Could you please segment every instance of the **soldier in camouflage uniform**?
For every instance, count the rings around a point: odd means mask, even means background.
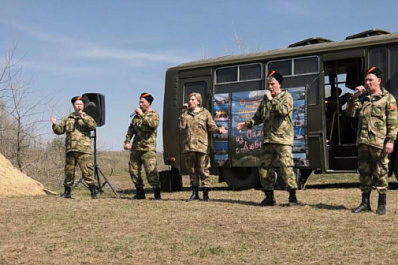
[[[159,114],[150,108],[154,98],[148,93],[142,93],[139,102],[140,107],[135,109],[135,115],[132,120],[129,127],[125,138],[124,145],[124,150],[131,150],[129,166],[130,175],[136,188],[136,192],[135,199],[145,199],[144,184],[141,174],[142,166],[144,167],[148,182],[154,190],[154,195],[155,199],[160,200],[161,198],[161,194],[159,178],[157,169],[156,150],[156,144],[157,128],[159,124]],[[132,145],[130,144],[132,137],[134,137]]]
[[[65,190],[61,197],[66,198],[71,198],[71,188],[73,185],[75,177],[75,170],[76,164],[79,164],[84,179],[90,189],[92,199],[97,199],[93,165],[91,157],[92,149],[90,134],[96,127],[96,122],[92,117],[83,112],[84,106],[84,99],[80,96],[72,98],[71,102],[72,102],[74,108],[74,112],[70,114],[59,124],[56,123],[56,119],[52,116],[50,119],[52,123],[52,128],[55,134],[60,135],[66,133],[65,144],[66,153],[65,174],[64,186]]]
[[[276,204],[273,187],[275,180],[275,175],[274,168],[276,164],[280,167],[281,176],[286,184],[287,189],[289,193],[289,205],[295,205],[298,203],[296,195],[297,186],[293,169],[294,164],[293,162],[292,149],[294,136],[292,118],[293,99],[290,93],[280,87],[283,80],[282,75],[275,71],[271,71],[267,76],[267,89],[265,92],[265,96],[252,119],[242,123],[239,123],[237,129],[240,130],[244,128],[250,129],[254,126],[263,123],[263,132],[262,161],[259,170],[260,178],[263,190],[266,196],[260,205],[265,206],[272,206]]]
[[[209,193],[210,181],[209,170],[210,166],[208,154],[208,133],[218,133],[222,134],[226,133],[226,129],[223,127],[218,128],[214,121],[210,112],[201,106],[202,98],[200,94],[194,92],[189,95],[189,104],[185,103],[183,107],[183,112],[179,120],[179,128],[181,131],[183,139],[183,151],[185,158],[186,165],[189,171],[190,181],[192,190],[192,194],[188,201],[200,199],[198,192],[199,180],[200,177],[203,191],[203,199],[208,202],[209,198],[208,193]]]
[[[386,90],[380,86],[383,75],[382,71],[375,67],[371,67],[366,73],[365,82],[365,86],[358,86],[348,103],[346,110],[346,115],[350,117],[358,117],[357,145],[358,149],[358,163],[360,178],[360,186],[362,194],[362,199],[361,203],[357,208],[353,209],[354,214],[365,211],[371,211],[370,202],[370,194],[373,186],[377,190],[379,194],[377,214],[382,215],[386,214],[386,194],[388,186],[388,155],[393,152],[395,139],[397,134],[397,106],[395,98]]]

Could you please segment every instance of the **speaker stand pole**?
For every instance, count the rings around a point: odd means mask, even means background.
[[[98,188],[101,193],[104,193],[103,188],[107,183],[117,198],[118,195],[115,189],[109,181],[105,174],[102,171],[98,165],[97,160],[97,148],[96,141],[97,143],[96,129],[94,129],[93,134],[91,137],[93,139],[94,151],[94,177],[96,180],[98,184]],[[82,184],[87,188],[89,188],[87,184],[83,182],[83,178],[81,178],[73,185],[72,190],[80,183],[84,183]],[[104,181],[101,185],[101,181],[100,176],[102,176],[104,180]]]

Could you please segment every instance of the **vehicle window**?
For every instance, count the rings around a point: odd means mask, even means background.
[[[189,95],[194,92],[200,93],[202,97],[202,104],[205,108],[206,97],[206,93],[207,83],[204,81],[201,81],[197,82],[193,82],[185,83],[184,90],[184,101],[182,102],[187,103],[189,100]]]
[[[239,65],[228,67],[224,67],[216,69],[216,84],[239,82],[258,80],[262,79],[262,67],[260,63],[253,63],[255,64]]]
[[[239,67],[235,66],[234,67],[220,68],[216,70],[216,83],[222,83],[238,81],[238,68]]]

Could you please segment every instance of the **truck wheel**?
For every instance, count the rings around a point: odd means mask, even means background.
[[[261,186],[257,167],[226,167],[220,169],[222,173],[224,179],[230,188],[234,190],[244,190],[254,188],[259,189]]]

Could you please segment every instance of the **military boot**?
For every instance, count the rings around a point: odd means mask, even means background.
[[[294,206],[298,204],[298,201],[296,195],[296,190],[294,189],[290,189],[292,190],[288,190],[289,194],[288,203],[289,201],[289,206]]]
[[[204,201],[208,201],[210,200],[209,197],[208,192],[209,194],[209,188],[207,187],[203,187],[203,199]]]
[[[356,208],[351,211],[354,213],[359,213],[365,211],[371,211],[370,202],[370,193],[362,193],[362,201],[360,205]]]
[[[198,186],[193,186],[191,187],[192,191],[192,194],[190,198],[189,197],[188,201],[196,200],[200,200],[198,188]]]
[[[379,194],[378,203],[378,207],[376,211],[377,214],[381,215],[385,215],[386,213],[386,195],[385,193],[383,194]]]
[[[136,190],[136,196],[135,194],[134,199],[146,199],[145,192],[143,187],[137,187]]]
[[[153,187],[154,192],[154,196],[155,200],[161,200],[161,189],[158,187],[154,188]]]
[[[62,193],[61,198],[65,198],[69,199],[73,198],[71,196],[71,187],[64,186],[64,190],[65,188],[63,195]]]
[[[276,205],[276,201],[274,195],[274,190],[268,190],[264,191],[264,192],[266,196],[264,200],[260,202],[260,206],[272,206]]]
[[[95,185],[90,185],[89,187],[91,195],[92,200],[93,199],[97,199],[98,198],[97,195],[97,190]]]

